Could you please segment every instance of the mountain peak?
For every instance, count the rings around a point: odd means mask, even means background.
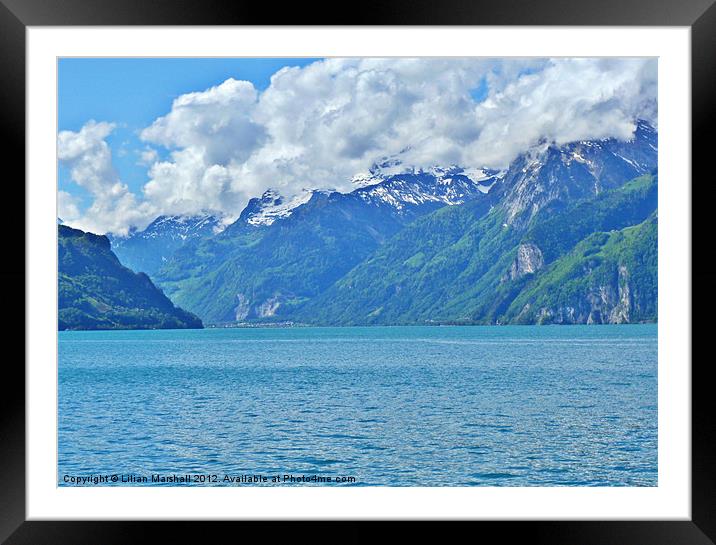
[[[379,206],[391,206],[400,214],[419,206],[429,204],[433,206],[456,205],[478,197],[488,192],[501,176],[502,172],[485,168],[476,168],[468,169],[455,165],[447,167],[413,168],[404,169],[401,173],[388,175],[375,173],[369,178],[363,178],[360,186],[351,193],[367,202]]]
[[[206,231],[210,229],[213,233],[218,233],[223,229],[222,214],[211,211],[200,211],[195,213],[183,215],[184,214],[162,215],[157,217],[143,230],[130,230],[130,233],[125,238],[137,237],[148,238],[165,237],[185,239],[191,238],[193,233],[202,232]]]
[[[278,219],[288,217],[294,209],[309,201],[315,191],[303,189],[301,193],[288,199],[284,198],[275,188],[269,188],[264,192],[260,198],[252,198],[239,216],[239,222],[255,226],[268,226]]]
[[[132,227],[126,236],[119,236],[115,234],[107,234],[112,243],[113,249],[122,262],[135,271],[142,271],[151,275],[155,273],[161,266],[177,249],[190,241],[208,237],[220,233],[225,227],[223,214],[205,210],[192,214],[184,215],[178,214],[157,216],[143,231]]]
[[[508,189],[506,204],[508,212],[508,223],[512,223],[519,217],[526,222],[550,202],[595,196],[608,189],[614,188],[628,180],[652,171],[657,163],[657,131],[645,121],[637,121],[634,137],[626,141],[610,138],[599,140],[587,140],[572,142],[561,145],[544,141],[534,146],[516,158],[511,164],[504,178]],[[528,212],[524,217],[522,212]]]
[[[283,197],[277,189],[273,188],[269,188],[265,190],[260,199],[264,203],[279,204],[283,201]]]

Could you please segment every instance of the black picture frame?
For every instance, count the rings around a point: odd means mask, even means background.
[[[716,0],[542,0],[536,3],[517,0],[486,1],[444,0],[440,2],[396,0],[363,3],[354,10],[320,9],[300,3],[283,5],[279,10],[265,3],[176,0],[67,0],[55,2],[44,0],[0,0],[0,108],[5,144],[3,151],[5,165],[13,167],[6,175],[6,209],[12,209],[11,218],[6,217],[3,247],[9,250],[0,270],[5,306],[2,316],[4,336],[18,350],[4,352],[0,421],[0,541],[10,545],[48,543],[96,544],[131,543],[157,535],[157,542],[205,538],[230,523],[192,522],[107,522],[57,521],[35,522],[25,520],[25,400],[24,341],[17,332],[25,293],[33,288],[25,280],[25,236],[20,236],[18,225],[25,225],[24,208],[15,203],[25,202],[24,186],[16,182],[25,177],[25,29],[29,26],[132,25],[307,25],[498,25],[683,26],[691,28],[692,80],[692,179],[699,180],[697,193],[692,183],[692,292],[699,295],[692,309],[692,513],[691,521],[571,521],[477,522],[477,532],[499,532],[502,540],[522,539],[538,543],[619,545],[704,544],[716,542],[716,429],[713,398],[708,373],[711,362],[693,349],[705,343],[708,309],[716,307],[716,271],[708,266],[712,229],[709,208],[714,206],[714,183],[709,184],[712,159],[709,146],[716,115]],[[357,541],[369,531],[359,524],[342,530],[342,540]],[[666,183],[689,184],[690,180],[673,180]],[[694,342],[701,333],[701,343]]]

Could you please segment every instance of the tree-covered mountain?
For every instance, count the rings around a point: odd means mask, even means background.
[[[657,269],[658,259],[657,228],[657,214],[655,210],[648,218],[639,224],[614,231],[593,233],[578,243],[574,248],[554,262],[528,284],[511,303],[502,317],[504,322],[521,323],[622,323],[657,321],[658,281]]]
[[[357,324],[468,323],[613,323],[655,320],[657,295],[656,227],[657,179],[656,175],[644,175],[620,187],[566,204],[562,201],[555,201],[543,207],[530,218],[532,206],[511,219],[509,194],[499,204],[473,203],[469,206],[442,209],[409,225],[376,252],[322,294],[299,309],[294,319],[310,323]]]
[[[196,316],[177,307],[155,286],[145,273],[136,273],[122,265],[111,249],[109,238],[73,229],[64,225],[58,225],[58,326],[59,330],[76,329],[144,329],[199,328],[203,327],[201,320]]]

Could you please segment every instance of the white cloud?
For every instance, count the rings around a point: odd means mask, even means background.
[[[94,199],[91,205],[82,215],[78,212],[76,199],[69,199],[66,192],[58,192],[58,205],[60,217],[66,222],[77,228],[97,233],[113,232],[125,233],[130,225],[140,225],[148,223],[157,210],[148,202],[138,202],[136,197],[120,179],[112,163],[112,154],[106,139],[114,128],[114,124],[103,122],[88,121],[78,132],[70,131],[61,131],[58,136],[58,159],[68,167],[71,179],[90,193]]]
[[[120,182],[117,174],[113,167],[111,157],[111,150],[105,139],[114,129],[115,125],[110,123],[90,121],[83,126],[79,132],[67,131],[61,131],[58,136],[58,159],[69,167],[72,180],[94,194],[102,193],[106,188]]]
[[[457,163],[467,167],[504,167],[519,153],[543,137],[560,143],[572,140],[609,137],[630,138],[636,117],[656,122],[656,60],[640,59],[329,59],[301,67],[285,68],[273,75],[269,88],[259,93],[250,82],[231,79],[207,90],[182,95],[173,102],[171,110],[140,133],[145,142],[168,150],[165,161],[147,152],[146,161],[153,160],[140,205],[165,213],[187,213],[209,208],[237,216],[248,199],[273,186],[290,197],[305,188],[333,188],[350,191],[350,178],[383,157],[399,154],[405,163],[415,167]],[[108,125],[96,124],[76,133],[80,143],[65,141],[64,147],[81,150],[91,168],[74,159],[80,185],[93,186],[102,178],[105,190],[115,174],[107,167],[109,153],[97,139],[108,136]],[[478,104],[470,93],[485,82],[489,94]]]
[[[142,150],[138,150],[137,153],[140,156],[137,165],[150,166],[159,160],[159,155],[156,149],[147,146]]]
[[[505,85],[476,108],[475,121],[483,128],[480,137],[466,147],[465,153],[493,166],[504,166],[518,154],[542,138],[559,143],[588,139],[612,138],[627,139],[633,135],[635,119],[642,118],[656,124],[656,61],[644,59],[560,59],[553,61],[541,72],[526,75]]]
[[[208,164],[224,164],[236,160],[244,160],[264,139],[264,128],[251,120],[251,113],[256,104],[258,94],[251,82],[239,81],[230,78],[221,84],[202,92],[196,92],[183,95],[174,100],[171,111],[165,116],[159,118],[150,126],[142,131],[141,135],[144,140],[165,146],[170,149],[189,148],[200,151]]]
[[[57,216],[65,222],[72,222],[81,217],[79,205],[79,200],[71,194],[63,190],[59,190],[57,195],[58,199]]]
[[[169,214],[179,214],[192,213],[201,210],[230,211],[245,205],[246,201],[244,193],[232,190],[232,185],[236,175],[235,169],[231,166],[209,163],[200,149],[191,147],[172,152],[170,160],[153,163],[149,171],[150,181],[146,183],[143,190],[145,199],[158,209]]]

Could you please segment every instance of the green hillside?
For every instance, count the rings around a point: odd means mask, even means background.
[[[353,195],[315,193],[311,201],[296,211],[291,217],[268,228],[238,225],[225,234],[190,245],[178,252],[157,274],[156,280],[176,303],[200,315],[209,322],[228,322],[249,319],[272,319],[290,316],[294,308],[322,292],[370,254],[401,227],[400,219],[386,210],[367,206]]]
[[[594,233],[578,243],[572,250],[552,263],[512,301],[503,318],[506,322],[529,323],[619,323],[657,321],[657,267],[658,263],[657,218],[654,212],[649,218],[640,224],[616,231]]]
[[[58,311],[58,326],[59,330],[74,329],[150,329],[203,328],[201,320],[192,314],[174,306],[170,300],[155,286],[146,274],[134,272],[122,265],[112,251],[108,238],[58,225]]]
[[[656,234],[657,176],[646,174],[618,188],[567,204],[558,201],[551,203],[528,220],[508,222],[507,204],[486,207],[487,202],[456,207],[446,207],[409,225],[322,294],[298,309],[296,320],[317,324],[504,323],[571,323],[656,320]]]

